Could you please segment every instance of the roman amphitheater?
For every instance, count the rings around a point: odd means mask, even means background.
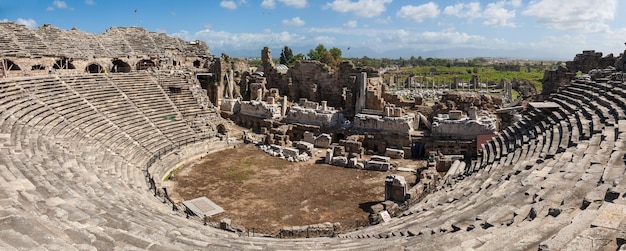
[[[421,97],[410,103],[386,92],[385,81],[376,69],[355,67],[351,62],[342,62],[335,70],[315,61],[301,62],[289,70],[272,62],[269,49],[261,51],[263,68],[252,71],[245,60],[211,55],[206,42],[186,41],[135,27],[114,27],[101,34],[90,34],[75,30],[61,30],[48,25],[35,31],[14,23],[0,23],[0,227],[0,248],[6,250],[480,250],[616,250],[626,248],[626,187],[623,183],[626,157],[626,86],[623,73],[626,58],[586,50],[565,65],[545,73],[542,93],[515,106],[505,107],[501,101],[485,96],[475,98],[451,91],[438,94],[442,101],[431,110],[442,111],[440,115],[406,111],[403,107],[421,107]],[[321,162],[335,166],[388,172],[401,169],[393,161],[432,157],[455,156],[463,160],[435,162],[450,163],[442,174],[429,165],[416,171],[421,182],[410,188],[402,177],[390,174],[380,184],[385,187],[385,201],[369,207],[371,225],[340,231],[331,223],[287,227],[278,235],[269,235],[231,226],[227,220],[207,223],[206,214],[218,207],[205,198],[177,203],[168,196],[168,175],[174,167],[200,155],[250,141],[281,161],[308,161],[315,152],[322,153]],[[247,129],[241,136],[232,133],[237,125]],[[504,122],[496,122],[495,115],[510,117]]]

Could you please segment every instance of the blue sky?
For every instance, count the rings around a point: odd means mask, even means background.
[[[111,26],[141,26],[150,31],[164,32],[187,40],[202,40],[207,42],[213,54],[218,55],[224,52],[234,57],[259,56],[263,46],[269,46],[277,58],[283,45],[289,46],[296,52],[304,53],[321,43],[328,48],[335,47],[342,49],[344,56],[395,57],[425,56],[440,57],[506,57],[552,59],[572,59],[575,54],[588,49],[619,55],[626,49],[626,2],[615,0],[479,0],[469,1],[453,0],[447,1],[391,0],[239,0],[182,1],[95,0],[0,0],[0,21],[18,22],[34,28],[44,24],[51,24],[62,29],[76,28],[89,33],[102,33]]]

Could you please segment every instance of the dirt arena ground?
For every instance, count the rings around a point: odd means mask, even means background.
[[[255,228],[258,232],[274,233],[284,226],[296,226],[328,222],[340,222],[344,228],[355,225],[357,221],[366,222],[368,214],[364,209],[370,204],[384,200],[384,183],[386,175],[396,172],[381,172],[352,169],[314,163],[322,154],[321,150],[310,161],[295,163],[270,156],[252,145],[241,144],[236,147],[209,154],[194,163],[182,167],[175,173],[171,183],[170,197],[177,202],[205,196],[223,208],[225,212],[213,216],[212,220],[231,219],[233,224],[245,227],[246,229]],[[406,172],[397,172],[405,177],[410,185],[416,181],[414,174]],[[420,163],[410,162],[409,167]]]

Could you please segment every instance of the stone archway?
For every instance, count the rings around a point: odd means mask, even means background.
[[[136,70],[146,70],[148,69],[156,66],[155,62],[151,60],[150,60],[145,59],[138,62],[135,67]]]
[[[119,59],[116,59],[112,61],[112,63],[113,65],[110,71],[113,73],[122,72],[130,72],[131,70],[131,66],[127,63]]]
[[[104,73],[104,68],[98,64],[96,63],[92,63],[86,67],[85,71],[91,73]]]
[[[44,65],[38,64],[33,65],[31,67],[31,71],[42,71],[46,69]]]
[[[53,66],[54,69],[75,69],[75,67],[72,63],[72,60],[64,57],[58,60],[57,60]]]
[[[17,71],[21,70],[21,67],[13,62],[13,61],[6,59],[4,63],[6,70],[11,71]]]
[[[218,125],[217,126],[217,132],[220,134],[222,134],[226,135],[228,133],[228,129],[225,124],[220,124]]]

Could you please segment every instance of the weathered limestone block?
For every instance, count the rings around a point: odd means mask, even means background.
[[[305,238],[326,237],[330,237],[334,235],[335,231],[339,230],[341,226],[340,223],[334,223],[324,222],[326,223],[308,225],[302,226],[295,226],[285,227],[280,230],[279,235],[283,238]]]
[[[388,175],[385,180],[385,200],[390,201],[405,202],[408,188],[405,178],[403,176],[393,175]]]
[[[371,160],[366,162],[364,169],[365,168],[366,170],[383,171],[388,171],[390,168],[390,163],[386,162],[385,162]]]
[[[328,149],[326,150],[325,163],[328,164],[332,164],[332,160],[334,151],[332,149]]]
[[[288,158],[290,157],[295,158],[299,155],[299,150],[295,148],[285,147],[282,148],[283,154],[284,156]]]
[[[363,154],[363,150],[362,143],[357,141],[344,140],[340,140],[339,144],[345,147],[346,152],[351,153]]]
[[[328,134],[322,134],[315,138],[314,143],[315,147],[322,148],[329,148],[332,142],[332,137]]]
[[[315,142],[316,138],[314,133],[312,132],[307,131],[303,133],[303,141],[313,144],[315,144]],[[324,147],[327,148],[329,147]]]
[[[337,156],[339,157],[333,157],[332,160],[332,165],[340,166],[342,167],[346,167],[348,163],[348,161],[346,157],[342,156]]]
[[[385,163],[389,163],[390,161],[390,157],[374,155],[370,157],[370,160],[373,161],[377,161]]]
[[[334,146],[333,148],[334,154],[332,155],[337,156],[344,156],[346,152],[345,153],[345,149],[344,146]]]
[[[294,141],[293,144],[294,147],[301,151],[307,153],[311,157],[314,149],[314,145],[310,143],[303,141]]]
[[[403,159],[405,155],[403,154],[405,153],[404,150],[394,149],[390,148],[386,148],[385,155],[385,156],[389,157],[393,159]]]

